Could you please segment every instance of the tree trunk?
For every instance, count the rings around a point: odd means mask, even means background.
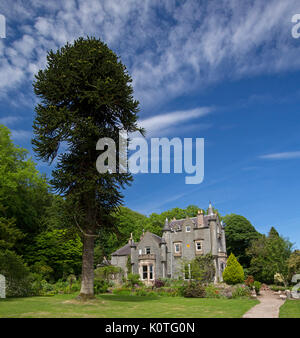
[[[84,299],[82,300],[94,298],[94,237],[92,236],[88,236],[84,235],[83,244],[82,270],[82,277],[81,288],[79,298]]]

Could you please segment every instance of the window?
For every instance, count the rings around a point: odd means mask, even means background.
[[[139,255],[142,255],[142,249],[139,249]]]
[[[149,277],[149,280],[153,280],[154,278],[153,264],[148,264],[150,265],[143,265],[142,268],[142,279],[144,280],[148,280]]]
[[[145,253],[148,254],[152,253],[151,252],[150,247],[146,247],[145,249]]]
[[[152,280],[153,280],[153,266],[151,263],[149,266],[149,279]]]
[[[175,253],[179,254],[181,251],[181,244],[179,243],[174,243],[174,247]]]
[[[200,241],[196,241],[195,243],[196,247],[196,251],[202,251],[202,242]]]
[[[191,227],[190,226],[186,226],[186,232],[190,232],[191,231]]]
[[[148,272],[147,265],[144,265],[143,268],[143,278],[144,280],[148,279]]]

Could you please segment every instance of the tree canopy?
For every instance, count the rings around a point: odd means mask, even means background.
[[[228,256],[232,252],[243,266],[244,268],[248,268],[250,264],[251,257],[247,254],[246,250],[250,245],[252,241],[259,238],[260,234],[256,230],[252,224],[244,217],[240,215],[234,214],[230,214],[223,217],[222,219],[226,225],[225,227],[226,243]]]

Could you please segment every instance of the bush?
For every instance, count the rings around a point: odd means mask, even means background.
[[[96,279],[103,279],[109,282],[112,280],[122,280],[122,278],[124,274],[123,269],[119,267],[111,265],[107,265],[107,266],[97,268],[96,270],[95,268],[94,274]]]
[[[109,285],[106,280],[97,278],[94,281],[94,292],[96,295],[99,294],[106,293],[108,289]]]
[[[255,285],[253,285],[257,295],[259,295],[260,294],[261,284],[259,281],[255,281],[254,284]]]
[[[233,253],[231,253],[228,259],[226,267],[223,273],[223,278],[226,283],[232,285],[244,282],[244,272],[242,267],[237,260]]]
[[[249,287],[243,285],[241,286],[236,286],[232,294],[232,298],[242,298],[247,297],[247,298],[251,296],[251,291]]]
[[[249,275],[245,281],[246,286],[250,287],[251,289],[253,286],[255,281],[253,276],[250,275],[250,277]]]
[[[136,285],[143,285],[141,281],[140,282],[140,278],[139,274],[135,274],[129,273],[131,274],[128,274],[127,278],[127,282],[126,284],[131,287],[136,287]]]
[[[273,285],[271,286],[270,287],[271,290],[276,292],[281,291],[286,291],[284,290],[288,289],[282,286]]]
[[[197,282],[189,282],[183,289],[183,296],[187,298],[204,298],[205,296],[205,290],[201,283]]]
[[[29,269],[23,261],[22,258],[15,253],[9,250],[0,251],[0,274],[4,275],[6,279],[6,295],[9,297],[23,297],[30,296],[34,295],[34,291],[31,286],[31,277]]]
[[[156,281],[155,279],[154,286],[156,288],[160,288],[165,286],[165,281],[164,281],[161,279],[157,279]]]
[[[217,288],[212,284],[211,284],[205,287],[205,297],[208,298],[221,298],[221,294],[219,289]]]

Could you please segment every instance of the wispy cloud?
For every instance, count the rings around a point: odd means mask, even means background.
[[[295,151],[293,152],[286,152],[276,153],[268,154],[260,156],[261,159],[272,159],[276,160],[293,159],[300,158],[300,151]]]
[[[16,141],[24,141],[26,142],[30,141],[31,137],[32,137],[32,133],[30,131],[26,130],[16,130],[12,129],[11,132],[12,138]]]
[[[21,120],[21,117],[19,116],[9,116],[1,118],[0,119],[0,124],[2,124],[6,126],[8,126],[12,125]]]
[[[213,109],[210,107],[202,107],[198,108],[184,111],[180,111],[170,112],[165,114],[157,115],[151,117],[140,121],[140,126],[144,128],[147,132],[147,136],[165,135],[169,134],[169,132],[174,130],[173,127],[180,125],[180,127],[186,123],[197,118],[205,116],[210,113]]]
[[[132,75],[135,95],[140,101],[143,108],[149,109],[176,97],[226,78],[232,79],[252,75],[271,73],[300,69],[299,46],[291,36],[291,16],[300,11],[299,0],[280,1],[276,0],[263,1],[259,0],[225,0],[201,2],[194,0],[182,1],[170,0],[163,2],[159,0],[144,1],[130,0],[105,0],[51,1],[51,4],[37,0],[17,1],[0,3],[0,12],[7,17],[7,39],[0,40],[0,70],[1,74],[0,97],[10,94],[15,90],[32,82],[34,73],[46,64],[46,51],[56,49],[80,36],[93,35],[99,37],[118,53]],[[32,93],[32,87],[28,86],[28,92]]]

